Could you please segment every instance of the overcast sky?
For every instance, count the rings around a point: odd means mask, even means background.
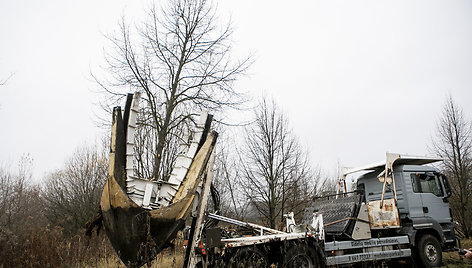
[[[220,19],[224,21],[231,17],[236,30],[234,36],[236,57],[254,53],[255,62],[248,76],[238,82],[237,87],[258,96],[262,92],[273,97],[288,114],[293,128],[303,145],[310,150],[313,161],[327,169],[333,169],[338,162],[349,165],[359,165],[383,159],[386,151],[419,155],[428,153],[427,147],[434,133],[436,123],[447,95],[451,95],[471,119],[472,112],[472,1],[315,1],[274,1],[218,1]],[[103,49],[108,46],[102,34],[112,32],[123,14],[136,20],[143,16],[143,10],[150,2],[137,0],[75,1],[52,0],[36,1],[17,0],[0,2],[0,80],[11,76],[6,85],[0,87],[0,164],[15,165],[22,154],[29,153],[34,160],[35,179],[40,179],[47,172],[60,167],[65,159],[80,145],[99,141],[103,132],[94,125],[95,84],[91,81],[89,72],[97,66],[103,58]]]

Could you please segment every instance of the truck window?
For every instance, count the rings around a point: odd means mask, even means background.
[[[438,176],[434,175],[420,174],[411,174],[411,177],[413,192],[420,193],[432,193],[437,196],[443,196],[443,192],[441,186]]]

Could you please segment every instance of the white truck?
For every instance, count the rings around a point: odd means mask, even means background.
[[[256,225],[250,225],[217,215],[209,214],[208,218],[260,230],[260,235],[233,237],[221,237],[222,230],[207,228],[205,238],[197,237],[195,245],[205,245],[206,257],[190,257],[201,261],[204,266],[217,267],[268,267],[274,263],[277,267],[302,267],[349,266],[368,263],[379,264],[395,261],[409,265],[415,264],[419,267],[437,267],[441,265],[443,251],[453,251],[456,242],[451,212],[448,202],[451,192],[447,178],[433,167],[425,165],[441,160],[436,158],[411,156],[387,153],[386,160],[356,168],[345,168],[338,182],[338,192],[332,195],[316,198],[311,206],[306,208],[303,221],[298,225],[293,219],[293,214],[287,215],[286,233]],[[357,178],[357,190],[352,192],[342,191],[346,188],[345,181],[346,175],[362,171],[366,173]]]

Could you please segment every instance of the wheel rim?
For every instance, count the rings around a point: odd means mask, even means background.
[[[427,244],[426,248],[425,249],[426,256],[429,262],[432,263],[436,262],[438,258],[438,252],[436,248],[433,244]]]

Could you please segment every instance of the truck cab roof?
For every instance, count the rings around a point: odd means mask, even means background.
[[[432,163],[437,162],[443,160],[441,158],[426,156],[415,156],[398,154],[390,153],[386,153],[386,159],[384,160],[361,166],[357,167],[344,167],[342,171],[343,175],[347,175],[353,173],[361,171],[374,171],[378,170],[385,169],[386,165],[391,166],[395,166],[420,167],[423,165]]]
[[[394,168],[394,172],[401,172],[405,171],[410,172],[435,172],[439,171],[434,167],[433,166],[421,165],[408,165],[402,164],[404,165],[395,165]],[[371,172],[366,173],[358,177],[358,181],[363,179],[365,178],[369,178],[373,177],[377,178],[377,177],[383,170],[383,168],[378,168],[375,170],[371,170]]]

